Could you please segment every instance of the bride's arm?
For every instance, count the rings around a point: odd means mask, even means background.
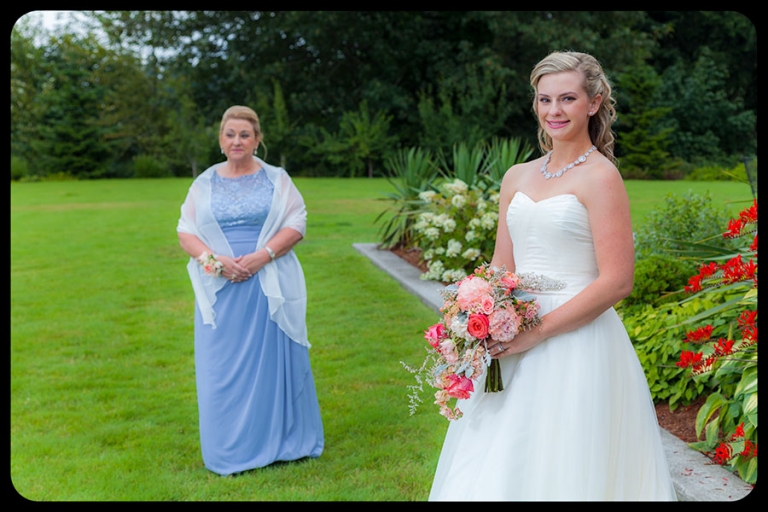
[[[498,267],[505,266],[508,271],[515,272],[515,264],[513,254],[513,246],[506,220],[506,214],[510,203],[514,195],[514,188],[516,188],[515,179],[517,172],[516,166],[506,172],[500,188],[499,205],[499,212],[494,253],[490,263],[491,267]]]
[[[509,345],[508,354],[527,350],[547,338],[576,329],[592,321],[619,301],[631,293],[634,275],[634,249],[628,196],[620,175],[610,163],[604,168],[593,173],[578,195],[581,202],[587,207],[592,234],[599,275],[592,283],[564,304],[543,316],[540,328],[520,333]]]

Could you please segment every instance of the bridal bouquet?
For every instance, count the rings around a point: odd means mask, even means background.
[[[522,330],[531,328],[541,323],[538,315],[539,305],[534,296],[524,291],[524,283],[520,276],[508,271],[504,267],[497,269],[484,264],[477,268],[467,277],[446,287],[442,293],[445,302],[442,308],[443,320],[426,329],[424,338],[428,341],[431,348],[427,357],[419,370],[408,369],[417,374],[424,374],[427,382],[438,390],[435,394],[435,402],[440,408],[440,413],[450,420],[459,419],[463,414],[458,407],[449,405],[450,399],[467,399],[474,390],[474,384],[488,367],[485,385],[485,392],[497,392],[503,389],[498,359],[492,359],[487,351],[487,342],[491,339],[501,342],[511,341]],[[414,392],[411,396],[411,414],[420,401]],[[417,375],[418,386],[411,386],[412,390],[421,390],[421,377]]]

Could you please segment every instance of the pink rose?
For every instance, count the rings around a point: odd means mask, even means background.
[[[480,304],[480,310],[487,315],[489,315],[493,312],[495,304],[494,298],[489,295],[482,298]]]
[[[433,348],[437,348],[439,344],[445,337],[446,331],[444,325],[441,323],[437,323],[426,330],[424,338],[427,339],[430,344]]]
[[[471,315],[470,313],[467,324],[467,332],[476,338],[483,339],[488,336],[489,328],[489,318],[484,314],[476,313]]]
[[[455,374],[448,375],[449,383],[445,390],[451,397],[462,399],[467,399],[470,397],[470,393],[474,391],[473,381],[463,376],[459,376]]]
[[[481,304],[484,297],[492,295],[493,289],[492,284],[482,278],[474,277],[475,278],[463,280],[459,286],[456,299],[459,306],[463,311],[467,311],[474,306]]]

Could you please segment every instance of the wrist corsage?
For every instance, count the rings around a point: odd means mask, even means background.
[[[221,275],[223,268],[223,264],[217,259],[215,254],[208,253],[206,250],[201,255],[196,258],[198,262],[202,267],[205,274],[216,277],[218,277]]]

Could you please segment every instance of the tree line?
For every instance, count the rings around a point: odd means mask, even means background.
[[[449,156],[455,143],[471,145],[494,138],[522,138],[534,144],[536,127],[528,78],[533,65],[554,49],[590,52],[602,63],[617,95],[617,154],[624,177],[654,179],[682,177],[698,164],[730,165],[756,153],[756,29],[747,15],[730,11],[80,11],[78,28],[44,29],[33,14],[18,20],[11,33],[11,129],[12,177],[62,175],[83,178],[195,175],[220,158],[217,136],[221,113],[232,104],[251,105],[261,117],[269,161],[302,176],[382,176],[385,172],[383,164],[398,148],[419,147]]]

